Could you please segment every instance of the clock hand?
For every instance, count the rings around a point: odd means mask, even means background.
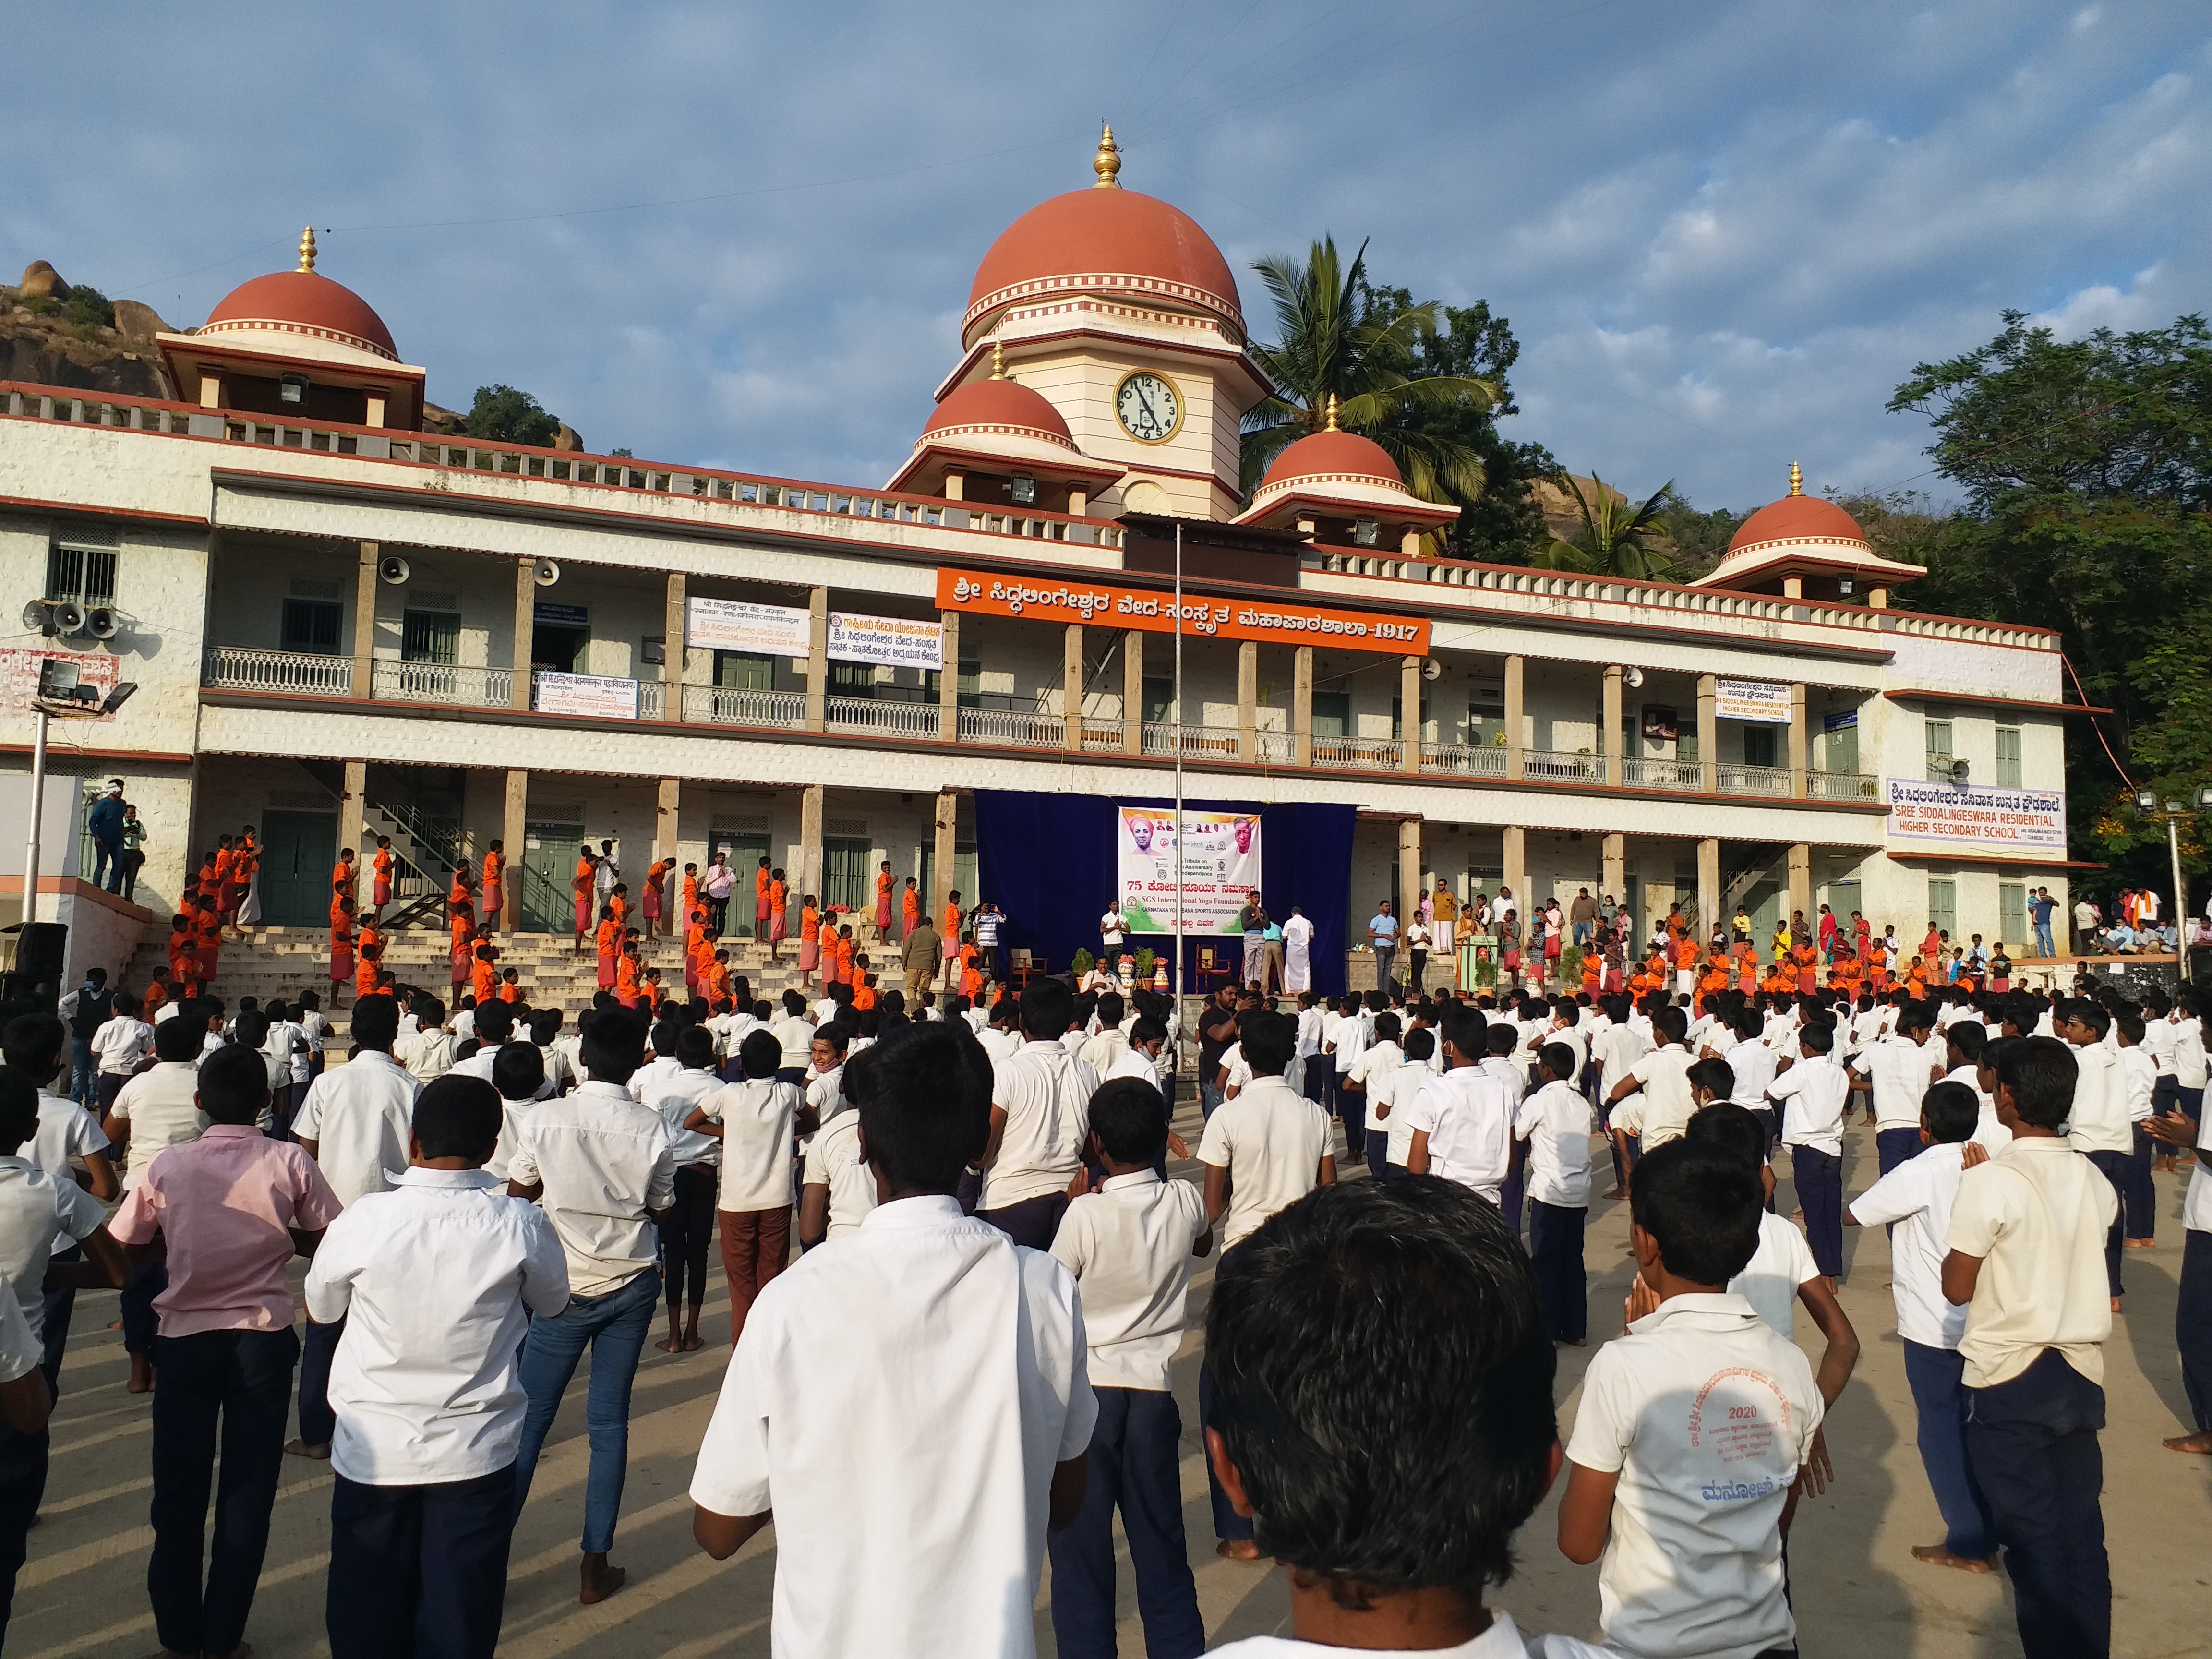
[[[1141,386],[1133,386],[1139,403],[1156,431],[1163,425],[1158,412],[1153,408],[1149,398]]]

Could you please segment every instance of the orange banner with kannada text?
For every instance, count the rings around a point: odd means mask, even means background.
[[[1076,578],[1019,578],[942,568],[938,571],[937,601],[939,610],[1169,634],[1176,630],[1173,593]],[[1428,620],[1286,602],[1203,597],[1185,592],[1181,627],[1186,635],[1301,645],[1318,644],[1398,655],[1426,656],[1431,629]]]

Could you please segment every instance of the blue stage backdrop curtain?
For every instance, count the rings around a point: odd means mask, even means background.
[[[1097,921],[1117,890],[1116,805],[1172,807],[1172,799],[978,790],[975,793],[979,890],[1007,914],[1004,940],[1043,957],[1052,972],[1064,972],[1076,947],[1100,950]],[[1186,799],[1187,810],[1255,811],[1261,817],[1262,898],[1271,915],[1284,918],[1296,903],[1316,928],[1311,949],[1314,989],[1330,995],[1343,992],[1349,896],[1347,878],[1357,809],[1348,805]],[[1186,935],[1185,985],[1194,989],[1197,939]],[[1164,953],[1170,938],[1139,935],[1139,942]]]

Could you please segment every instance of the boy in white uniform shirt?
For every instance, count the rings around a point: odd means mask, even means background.
[[[106,1202],[117,1197],[121,1186],[108,1155],[112,1149],[91,1114],[77,1103],[52,1091],[50,1085],[62,1077],[70,1046],[68,1028],[53,1015],[31,1014],[16,1017],[0,1034],[0,1051],[7,1067],[30,1079],[38,1091],[38,1127],[21,1153],[45,1173],[88,1190],[94,1199]],[[43,1350],[42,1368],[48,1384],[56,1393],[76,1297],[75,1286],[58,1286],[44,1291],[39,1327]],[[52,1259],[61,1263],[77,1261],[82,1254],[73,1239],[58,1238]],[[79,1178],[71,1163],[82,1158],[86,1170]]]
[[[1087,1133],[1086,1103],[1100,1084],[1097,1073],[1067,1052],[1061,1041],[1073,1018],[1073,995],[1061,981],[1045,978],[1025,988],[1019,1005],[1024,1045],[994,1070],[991,1109],[992,1129],[980,1161],[987,1174],[975,1214],[1030,1249],[1047,1249],[1066,1206],[1068,1187],[1080,1164],[1079,1153]]]
[[[791,1225],[790,1170],[796,1127],[804,1106],[799,1089],[781,1075],[781,1045],[771,1030],[757,1029],[746,1035],[737,1056],[743,1079],[708,1094],[697,1103],[685,1127],[719,1137],[722,1145],[716,1203],[722,1259],[732,1302],[732,1343],[734,1347],[761,1291],[783,1270],[788,1259]],[[832,1126],[821,1123],[813,1139],[818,1142]],[[806,1181],[814,1181],[811,1144]],[[801,1243],[808,1242],[802,1221]]]
[[[90,1040],[90,1051],[97,1067],[95,1100],[103,1114],[110,1107],[139,1063],[153,1050],[153,1027],[138,1018],[142,1005],[131,993],[119,990],[114,994],[112,1016],[95,1030]]]
[[[1848,1075],[1830,1059],[1833,1028],[1815,1023],[1799,1033],[1800,1058],[1778,1077],[1768,1091],[1767,1100],[1781,1109],[1781,1143],[1791,1150],[1793,1179],[1804,1219],[1806,1242],[1831,1291],[1842,1272],[1842,1135],[1850,1090]]]
[[[536,1206],[504,1195],[499,1181],[482,1168],[501,1132],[501,1102],[495,1086],[471,1078],[446,1078],[429,1085],[414,1103],[408,1168],[391,1191],[365,1195],[330,1225],[309,1268],[304,1290],[311,1317],[346,1327],[328,1385],[336,1419],[326,1626],[333,1659],[373,1659],[407,1651],[490,1659],[498,1643],[516,1509],[513,1471],[525,1410],[518,1364],[528,1315],[558,1316],[570,1299],[567,1267],[552,1225]]]
[[[1951,1217],[1980,1108],[1976,1093],[1965,1084],[1948,1079],[1928,1091],[1923,1107],[1923,1151],[1883,1176],[1851,1204],[1850,1217],[1863,1225],[1889,1224],[1897,1327],[1917,1414],[1919,1454],[1946,1530],[1941,1543],[1911,1548],[1914,1559],[1976,1573],[1994,1573],[1996,1543],[1990,1507],[1968,1464],[1966,1407],[1959,1346],[1967,1311],[1946,1301],[1942,1290],[1942,1271]]]
[[[1514,1135],[1528,1146],[1526,1178],[1531,1261],[1547,1333],[1554,1342],[1586,1346],[1587,1310],[1583,1236],[1589,1203],[1590,1140],[1595,1118],[1587,1098],[1573,1087],[1576,1053],[1565,1042],[1553,1041],[1540,1049],[1537,1064],[1540,1086],[1521,1103],[1514,1123]]]
[[[1423,1087],[1441,1072],[1436,1069],[1440,1042],[1438,1031],[1423,1026],[1407,1033],[1402,1042],[1407,1061],[1383,1079],[1384,1096],[1381,1104],[1387,1127],[1384,1140],[1384,1164],[1382,1172],[1385,1178],[1398,1178],[1409,1173],[1407,1163],[1413,1135],[1412,1104]]]
[[[777,1655],[1033,1655],[1033,1606],[1048,1531],[1069,1525],[1082,1507],[1097,1405],[1086,1376],[1085,1333],[1074,1278],[1057,1261],[960,1212],[953,1191],[990,1136],[991,1068],[981,1048],[956,1022],[923,1024],[854,1061],[860,1137],[880,1200],[856,1232],[810,1251],[762,1292],[729,1366],[691,1483],[696,1540],[715,1559],[725,1559],[774,1517],[778,1534],[770,1643]]]
[[[1255,1073],[1255,1082],[1208,1119],[1197,1158],[1205,1169],[1204,1185],[1207,1218],[1221,1226],[1224,1263],[1240,1243],[1273,1214],[1337,1178],[1328,1119],[1318,1106],[1291,1091],[1280,1075],[1294,1056],[1295,1026],[1286,1016],[1255,1011],[1242,1018],[1242,1041]],[[1218,1553],[1234,1559],[1260,1559],[1250,1520],[1237,1514],[1215,1473],[1208,1471]],[[1200,1378],[1200,1416],[1210,1420],[1212,1382],[1208,1364],[1201,1362]]]
[[[1686,1073],[1694,1058],[1682,1042],[1687,1023],[1680,1007],[1662,1008],[1651,1017],[1653,1041],[1659,1045],[1632,1065],[1616,1082],[1609,1079],[1608,1104],[1617,1106],[1640,1091],[1644,1098],[1638,1117],[1638,1157],[1682,1134],[1692,1108]]]
[[[1985,1026],[1975,1020],[1956,1024],[1946,1037],[1947,1067],[1943,1080],[1962,1084],[1975,1094],[1980,1115],[1971,1138],[1995,1156],[2010,1143],[2010,1134],[1996,1120],[1994,1101],[1981,1080],[1982,1060],[1990,1043]]]
[[[1970,1149],[1952,1213],[1942,1276],[1945,1300],[1968,1308],[1960,1346],[1970,1466],[1989,1503],[2013,1588],[2022,1645],[2031,1656],[2109,1651],[2111,1587],[2100,1504],[2103,1466],[2096,1437],[2105,1420],[2102,1346],[2112,1324],[2100,1247],[2119,1210],[2111,1183],[2058,1133],[2074,1104],[2079,1049],[2053,1040],[2031,1037],[2006,1042],[1996,1055],[1998,1112],[2014,1140],[1997,1159]]]
[[[2110,1182],[2117,1198],[2124,1192],[2134,1139],[2126,1087],[2117,1051],[2106,1040],[2112,1024],[2110,1011],[2091,999],[2062,999],[2054,1015],[2054,1035],[2069,1046],[2077,1067],[2068,1124],[2068,1140],[2073,1150],[2084,1154]],[[2123,1221],[2116,1209],[2105,1247],[2112,1312],[2121,1311]]]
[[[668,1042],[674,1052],[665,1055],[677,1069],[655,1072],[651,1065],[634,1075],[630,1087],[633,1097],[659,1114],[672,1131],[675,1165],[672,1205],[658,1219],[668,1331],[654,1346],[669,1354],[696,1351],[703,1346],[698,1329],[706,1290],[708,1261],[717,1235],[720,1144],[705,1127],[691,1127],[690,1119],[704,1116],[701,1103],[723,1087],[716,1066],[713,1034],[704,1027],[665,1018],[654,1030],[654,1043]]]
[[[1055,1236],[1051,1252],[1079,1281],[1088,1351],[1087,1371],[1099,1412],[1088,1453],[1088,1484],[1082,1509],[1073,1526],[1048,1538],[1053,1571],[1052,1614],[1058,1651],[1070,1659],[1110,1659],[1115,1650],[1114,1515],[1118,1507],[1128,1544],[1148,1655],[1202,1654],[1206,1640],[1186,1549],[1179,1470],[1182,1425],[1172,1387],[1171,1366],[1181,1339],[1192,1258],[1210,1254],[1213,1239],[1200,1192],[1187,1182],[1162,1182],[1152,1166],[1167,1151],[1168,1116],[1163,1096],[1139,1080],[1103,1084],[1091,1101],[1088,1159],[1108,1172],[1101,1188],[1073,1200]]]
[[[1428,1079],[1411,1103],[1401,1103],[1393,1110],[1406,1113],[1411,1134],[1406,1165],[1413,1174],[1433,1174],[1466,1187],[1495,1206],[1509,1172],[1513,1143],[1514,1104],[1504,1086],[1482,1069],[1488,1035],[1486,1019],[1477,1009],[1462,1004],[1447,1013],[1442,1024],[1446,1069],[1441,1076]]]
[[[1399,1016],[1392,1012],[1374,1016],[1372,1041],[1342,1076],[1342,1082],[1358,1089],[1364,1102],[1363,1146],[1347,1150],[1356,1157],[1364,1156],[1371,1170],[1379,1176],[1387,1158],[1389,1122],[1382,1109],[1389,1091],[1383,1085],[1389,1076],[1404,1064],[1404,1054],[1399,1042],[1401,1029]]]
[[[1659,1304],[1592,1358],[1566,1453],[1571,1479],[1559,1513],[1559,1547],[1570,1560],[1584,1565],[1601,1558],[1601,1615],[1607,1650],[1646,1659],[1745,1659],[1794,1647],[1796,1628],[1785,1591],[1782,1551],[1800,1472],[1810,1463],[1825,1406],[1804,1353],[1772,1331],[1746,1301],[1724,1288],[1755,1252],[1762,1201],[1760,1182],[1737,1154],[1716,1145],[1683,1139],[1647,1152],[1635,1173],[1632,1240],[1641,1283]]]
[[[1897,1031],[1880,1038],[1852,1062],[1851,1070],[1870,1081],[1879,1169],[1884,1175],[1919,1151],[1919,1103],[1940,1067],[1923,1048],[1934,1020],[1926,1003],[1910,1003],[1899,1014]]]
[[[1209,1466],[1285,1571],[1291,1634],[1249,1638],[1214,1650],[1219,1659],[1322,1659],[1354,1649],[1447,1659],[1598,1659],[1601,1651],[1565,1636],[1523,1637],[1509,1613],[1483,1606],[1484,1590],[1510,1572],[1511,1535],[1540,1501],[1558,1468],[1557,1425],[1551,1397],[1554,1359],[1521,1250],[1491,1206],[1447,1183],[1368,1182],[1334,1188],[1267,1223],[1233,1265],[1224,1261],[1208,1305],[1206,1352],[1221,1358],[1225,1382],[1204,1425]],[[1392,1387],[1375,1389],[1374,1355],[1392,1354]],[[1322,1444],[1343,1448],[1326,1459],[1287,1449]]]
[[[2154,1247],[2156,1197],[2152,1176],[2154,1142],[2144,1127],[2154,1111],[2154,1098],[2159,1081],[2156,1063],[2146,1044],[2147,1026],[2142,1013],[2124,1012],[2112,1020],[2133,1141],[2122,1188],[2124,1248],[2148,1249]]]

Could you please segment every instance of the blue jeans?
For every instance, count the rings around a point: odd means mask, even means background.
[[[1958,1352],[1907,1340],[1903,1345],[1905,1372],[1917,1413],[1917,1448],[1946,1529],[1945,1547],[1961,1558],[1986,1560],[1996,1553],[1996,1538],[1990,1510],[1968,1462],[1966,1419],[1966,1395],[1962,1382],[1963,1359]]]
[[[92,1054],[90,1037],[71,1037],[71,1076],[70,1098],[90,1111],[96,1111],[97,1068]]]
[[[1587,922],[1576,922],[1570,925],[1572,941],[1577,949],[1587,951],[1594,933],[1593,924]]]
[[[2056,955],[2051,923],[2046,921],[2035,923],[2033,930],[2036,955],[2042,957],[2051,957]]]
[[[120,894],[125,866],[125,859],[120,837],[111,840],[94,837],[95,861],[90,884],[95,887],[103,887],[111,893]]]
[[[1393,963],[1396,948],[1395,945],[1377,944],[1374,945],[1373,951],[1376,965],[1376,988],[1387,988],[1391,985]]]
[[[626,1475],[630,1398],[634,1377],[659,1299],[661,1283],[658,1267],[648,1267],[625,1285],[600,1297],[574,1297],[562,1315],[533,1320],[521,1354],[521,1378],[527,1397],[521,1442],[514,1467],[516,1515],[528,1497],[539,1454],[586,1347],[591,1346],[593,1363],[588,1387],[586,1422],[590,1450],[581,1549],[586,1554],[610,1551]]]
[[[1187,1553],[1179,1472],[1182,1423],[1173,1393],[1103,1386],[1096,1390],[1099,1414],[1087,1454],[1088,1480],[1083,1507],[1068,1528],[1047,1537],[1052,1565],[1052,1617],[1058,1652],[1066,1659],[1113,1659],[1116,1648],[1113,1516],[1118,1505],[1128,1545],[1148,1659],[1194,1659],[1205,1650],[1205,1635]]]

